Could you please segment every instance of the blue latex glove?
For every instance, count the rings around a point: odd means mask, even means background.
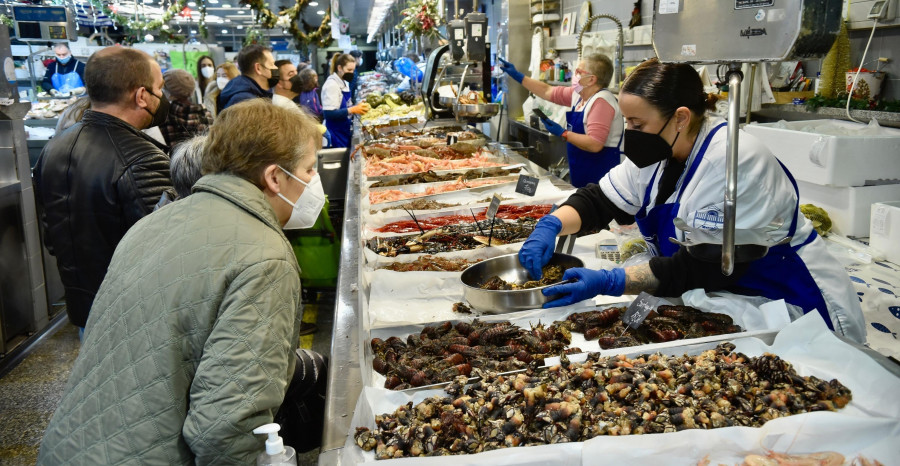
[[[497,58],[501,64],[501,68],[509,77],[513,79],[519,83],[522,83],[524,76],[521,72],[517,70],[515,66],[511,63],[501,58]]]
[[[539,220],[534,229],[524,243],[518,254],[519,261],[526,269],[533,280],[538,280],[542,278],[542,267],[548,263],[553,254],[556,242],[556,238],[562,229],[562,223],[560,219],[552,215],[546,215]]]
[[[545,296],[564,295],[559,298],[544,304],[544,308],[556,307],[570,305],[598,295],[621,296],[625,289],[625,272],[623,268],[617,268],[610,270],[595,270],[584,268],[570,268],[564,273],[563,280],[575,279],[574,282],[557,285],[543,289],[542,292]]]
[[[545,118],[541,118],[541,122],[542,121],[547,131],[553,135],[559,137],[567,130],[565,128],[555,122]]]

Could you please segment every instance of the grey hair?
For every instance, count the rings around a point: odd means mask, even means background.
[[[207,138],[206,134],[201,134],[188,139],[177,145],[173,151],[170,161],[170,175],[175,189],[179,198],[184,198],[191,194],[192,186],[202,177],[201,168],[201,160],[205,144]]]
[[[587,72],[597,77],[598,83],[602,88],[606,88],[610,84],[614,70],[613,64],[610,58],[603,54],[597,53],[584,56],[582,59]]]

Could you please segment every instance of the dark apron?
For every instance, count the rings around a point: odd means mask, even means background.
[[[325,123],[327,128],[331,135],[332,147],[349,147],[351,143],[352,133],[352,121],[348,114],[348,117],[339,121],[336,120],[326,119]],[[351,91],[342,91],[342,100],[339,109],[348,109],[351,105]]]
[[[816,309],[832,331],[833,327],[825,301],[817,284],[798,253],[799,249],[815,240],[817,233],[813,230],[802,244],[795,246],[784,244],[770,248],[766,256],[751,263],[744,275],[727,291],[750,296],[762,296],[772,300],[782,299],[791,304],[802,308],[805,313]],[[676,238],[676,233],[673,221],[680,208],[680,200],[684,189],[691,181],[715,133],[726,124],[722,123],[711,130],[691,165],[684,174],[674,203],[655,206],[648,212],[646,208],[650,200],[652,188],[659,170],[659,165],[646,189],[642,205],[635,217],[637,225],[645,239],[658,255],[670,257],[681,247],[671,242],[667,238]],[[788,234],[792,238],[796,232],[799,207],[799,192],[795,179],[783,164],[779,163],[788,177],[798,197]]]
[[[571,143],[567,143],[567,154],[571,184],[578,189],[590,183],[596,183],[621,161],[621,153],[619,148],[624,130],[616,147],[604,147],[600,152],[594,153],[579,148]],[[566,113],[567,129],[571,132],[579,134],[586,134],[584,123],[584,112],[575,110],[580,100]]]

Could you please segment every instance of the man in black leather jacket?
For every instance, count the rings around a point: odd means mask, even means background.
[[[165,148],[140,131],[165,121],[169,105],[162,91],[163,79],[159,65],[148,55],[137,50],[121,47],[110,47],[94,53],[86,65],[85,84],[92,103],[81,121],[53,139],[46,145],[33,171],[36,199],[43,209],[42,222],[46,247],[56,258],[66,295],[67,312],[71,322],[81,328],[85,326],[90,308],[118,243],[132,225],[151,212],[165,190],[172,187]]]

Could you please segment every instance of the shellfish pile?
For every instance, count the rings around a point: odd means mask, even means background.
[[[427,326],[418,334],[410,334],[405,342],[394,335],[386,340],[374,338],[369,342],[374,354],[373,369],[386,377],[385,388],[399,390],[453,380],[456,376],[482,375],[489,372],[502,372],[523,369],[532,361],[542,361],[544,357],[558,354],[562,351],[573,353],[582,351],[577,348],[565,349],[571,341],[571,335],[564,327],[536,325],[530,330],[525,330],[506,321],[495,323],[482,322],[476,319],[472,323],[460,322],[455,325],[448,321],[433,327]]]
[[[662,305],[648,315],[636,330],[626,326],[621,319],[626,307],[615,307],[599,310],[571,314],[567,319],[571,331],[583,333],[586,340],[598,339],[601,349],[619,348],[684,339],[742,332],[741,327],[734,324],[730,316],[718,313],[704,312],[689,306]]]
[[[812,376],[800,377],[789,363],[772,354],[751,357],[735,352],[733,343],[723,343],[696,356],[643,355],[637,358],[589,356],[585,362],[572,362],[563,356],[560,365],[542,369],[532,362],[525,372],[507,376],[494,374],[466,387],[463,377],[458,377],[446,390],[449,396],[434,396],[414,406],[411,402],[388,414],[376,415],[374,430],[358,426],[354,441],[365,451],[374,450],[377,459],[474,453],[501,448],[584,441],[597,436],[659,433],[733,426],[759,427],[769,420],[804,412],[840,409],[851,401],[851,391],[837,380],[825,381]]]

